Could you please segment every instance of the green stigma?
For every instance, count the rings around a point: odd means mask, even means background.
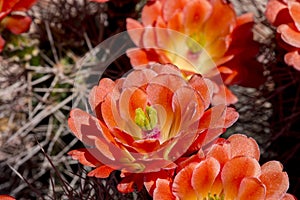
[[[152,130],[157,124],[158,120],[157,115],[157,111],[153,108],[150,106],[146,106],[146,112],[143,111],[142,108],[137,108],[135,111],[135,123],[141,128],[146,131]]]
[[[203,48],[205,45],[205,38],[204,34],[200,33],[196,33],[198,34],[193,34],[189,36],[186,40],[186,44],[191,52],[193,53],[197,53],[201,52]]]

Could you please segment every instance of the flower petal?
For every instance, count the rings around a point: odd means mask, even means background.
[[[175,200],[175,196],[172,194],[171,190],[170,181],[169,181],[165,179],[157,179],[156,184],[156,188],[154,190],[153,195],[153,199],[160,200]]]
[[[15,198],[9,195],[0,195],[0,200],[17,200]]]
[[[76,108],[70,111],[70,118],[68,119],[68,123],[69,127],[74,134],[75,134],[78,139],[91,146],[94,146],[94,139],[91,137],[98,137],[98,136],[103,134],[103,128],[105,127],[100,125],[101,122],[97,119],[85,112],[79,109]]]
[[[144,33],[144,26],[136,20],[129,18],[127,18],[126,21],[126,25],[127,31],[130,37],[131,38],[135,45],[139,46],[141,42],[143,31]]]
[[[298,51],[293,51],[291,52],[290,52],[286,54],[285,53],[284,59],[287,64],[294,67],[296,70],[300,71],[300,56]]]
[[[101,115],[100,102],[101,104],[104,100],[107,94],[112,90],[115,85],[115,84],[112,80],[107,78],[102,78],[104,79],[101,79],[98,85],[99,86],[94,86],[91,91],[89,97],[89,105],[90,103],[92,110],[97,114],[95,115],[99,118]]]
[[[260,153],[259,147],[255,140],[252,138],[248,138],[247,136],[240,134],[235,134],[231,136],[226,140],[230,142],[231,154],[231,158],[241,156],[247,156],[255,158],[258,162],[259,161]]]
[[[93,176],[97,178],[107,178],[114,169],[104,165],[101,166],[96,168],[88,173],[88,176]]]
[[[283,172],[282,171],[283,168],[280,162],[276,161],[270,161],[261,166],[261,170],[262,168],[262,173],[260,177],[261,181],[263,182],[267,189],[266,199],[280,199],[286,192],[289,186],[289,182],[287,173]]]
[[[300,3],[298,2],[296,2],[288,1],[288,8],[291,16],[294,22],[296,27],[297,27],[298,31],[300,31],[300,12],[299,14],[300,7]]]
[[[248,157],[235,157],[227,162],[224,166],[222,170],[221,176],[223,184],[225,199],[234,199],[237,197],[239,188],[242,180],[247,177],[257,177],[259,176],[261,172],[259,163],[254,158]]]
[[[16,11],[26,11],[34,5],[38,0],[25,0],[27,1],[18,0],[18,2],[13,6],[13,10]],[[9,1],[13,1],[15,0],[11,0]]]
[[[291,17],[288,10],[287,5],[285,5],[282,1],[276,0],[270,0],[267,5],[266,8],[265,15],[269,22],[274,25],[277,26],[284,23],[288,23],[288,22],[292,21]]]
[[[188,2],[185,6],[183,11],[184,15],[184,20],[185,30],[188,35],[193,34],[197,31],[202,28],[202,26],[206,20],[207,20],[210,15],[212,11],[212,5],[206,0],[191,0],[193,1],[188,1]]]
[[[195,168],[196,164],[190,164],[190,165],[181,170],[175,177],[173,184],[172,190],[176,197],[179,197],[179,199],[197,199],[197,196],[192,186],[191,180],[193,172]]]
[[[281,39],[290,45],[295,47],[300,48],[300,32],[296,30],[296,29],[293,25],[289,24],[290,25],[285,24],[281,24],[277,29],[277,32],[281,34]]]
[[[192,184],[192,186],[197,193],[201,197],[203,198],[207,196],[211,191],[211,189],[216,178],[220,172],[220,165],[218,161],[212,157],[210,157],[199,163],[195,168],[193,172],[191,180]]]
[[[13,16],[7,16],[2,22],[2,23],[4,26],[5,27],[13,33],[16,34],[20,34],[28,31],[30,27],[31,22],[31,18],[27,16],[15,15],[11,15]]]
[[[247,177],[242,180],[240,186],[237,199],[242,200],[248,200],[250,196],[251,198],[251,200],[260,200],[265,199],[266,193],[266,189],[262,183],[256,178],[251,177]]]
[[[151,3],[146,4],[143,8],[142,13],[142,17],[141,15],[142,21],[144,26],[153,25],[156,21],[158,17],[161,13],[162,6],[160,1],[154,1],[156,2],[149,4]]]
[[[73,150],[67,153],[75,160],[77,160],[82,164],[86,166],[95,167],[101,165],[101,162],[99,161],[93,156],[95,153],[92,154],[91,152],[95,152],[96,149],[92,149],[80,148],[82,149]]]

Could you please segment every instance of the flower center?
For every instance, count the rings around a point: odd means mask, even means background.
[[[206,43],[204,34],[200,33],[193,33],[195,34],[191,34],[186,40],[186,44],[191,52],[192,53],[197,54],[195,53],[200,53],[205,45],[205,43]]]
[[[142,108],[137,108],[135,111],[135,122],[142,130],[147,132],[153,130],[156,126],[158,121],[157,112],[155,109],[150,106],[146,106],[145,113]]]
[[[202,200],[224,200],[224,195],[215,195],[217,194],[212,195],[209,193],[207,194],[209,195]]]

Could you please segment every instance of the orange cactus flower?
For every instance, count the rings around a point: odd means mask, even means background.
[[[198,162],[191,162],[180,170],[173,180],[165,179],[158,179],[156,182],[156,187],[153,194],[154,199],[196,199],[206,199],[219,200],[224,199],[237,200],[246,200],[250,198],[255,200],[276,199],[294,200],[295,198],[291,195],[286,193],[289,186],[289,182],[287,173],[282,171],[283,169],[282,165],[276,161],[270,161],[260,166],[259,161],[260,152],[256,141],[241,134],[234,134],[226,140],[221,139],[212,146],[205,156],[200,158]]]
[[[10,31],[14,34],[20,34],[25,32],[29,29],[31,22],[31,18],[27,16],[25,16],[19,13],[22,12],[26,11],[38,0],[0,0],[0,33],[3,29],[7,29]],[[0,36],[0,53],[3,49],[5,44],[5,40]]]
[[[300,50],[300,14],[299,16],[300,3],[299,1],[289,0],[270,0],[267,5],[267,8],[265,14],[269,22],[273,25],[277,27],[277,33],[279,34],[278,41],[279,45],[289,52],[285,54],[284,60],[287,64],[294,67],[296,70],[300,70],[300,54],[299,56]]]
[[[100,80],[99,85],[94,87],[90,92],[89,102],[96,117],[76,108],[72,110],[68,122],[70,128],[76,137],[92,148],[74,150],[68,153],[84,165],[96,168],[88,175],[99,177],[106,177],[114,170],[122,170],[124,178],[124,184],[119,186],[119,190],[126,191],[132,190],[132,179],[140,182],[148,178],[139,178],[147,173],[153,177],[158,177],[154,173],[162,174],[161,170],[172,170],[175,166],[174,161],[184,154],[189,154],[210,143],[222,133],[237,120],[238,116],[234,109],[223,105],[214,106],[210,107],[211,92],[212,82],[196,74],[189,80],[184,79],[180,70],[175,66],[170,64],[164,65],[154,63],[140,69],[135,69],[125,77],[115,81],[105,78]]]
[[[16,200],[14,197],[7,195],[0,195],[0,200]]]
[[[133,41],[138,48],[130,49],[127,53],[133,65],[136,66],[153,61],[163,63],[172,63],[188,71],[199,73],[205,76],[210,76],[216,73],[216,65],[226,85],[237,83],[248,86],[256,86],[262,82],[262,66],[257,62],[255,57],[258,52],[258,43],[253,41],[253,34],[251,30],[253,25],[253,17],[250,13],[237,17],[231,5],[221,0],[194,0],[190,1],[184,0],[158,0],[154,1],[149,1],[142,11],[141,23],[131,18],[127,18],[127,29],[130,36]],[[237,100],[231,95],[230,103],[234,103]]]

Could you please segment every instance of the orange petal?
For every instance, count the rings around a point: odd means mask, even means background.
[[[200,121],[199,128],[202,129],[210,129],[223,128],[227,128],[231,126],[238,118],[239,115],[238,114],[235,110],[235,109],[228,107],[224,105],[220,104],[220,105],[215,106],[206,111]]]
[[[103,165],[99,167],[97,167],[97,168],[93,170],[88,173],[88,176],[93,176],[97,178],[107,178],[114,169],[111,168],[107,166]]]
[[[149,63],[148,54],[146,51],[147,50],[144,50],[136,48],[131,48],[133,49],[129,49],[126,51],[126,55],[129,57],[131,65],[134,67],[141,66],[143,66]]]
[[[101,110],[103,119],[106,125],[111,129],[115,127],[118,127],[117,122],[121,123],[121,118],[116,110],[116,103],[113,99],[111,93],[109,93],[106,97],[104,101],[101,105]]]
[[[222,170],[221,177],[223,184],[224,189],[225,199],[234,199],[237,197],[240,185],[242,180],[247,177],[253,177],[255,178],[259,176],[261,172],[259,163],[254,158],[248,157],[235,157],[227,162],[224,166]]]
[[[284,3],[278,0],[269,0],[267,4],[265,14],[266,17],[270,23],[276,26],[280,25],[278,24],[286,23],[288,22],[290,18],[287,7]],[[285,13],[283,16],[282,13]]]
[[[18,0],[18,2],[14,5],[13,10],[16,11],[26,11],[34,5],[38,0],[25,0],[27,1]]]
[[[111,81],[113,80],[106,78],[102,78],[104,79],[101,79],[98,85],[99,86],[94,86],[91,91],[89,97],[89,102],[93,111],[95,112],[97,117],[99,118],[101,116],[100,103],[102,103],[109,92],[111,92],[115,85],[114,81]]]
[[[157,179],[156,184],[156,188],[154,190],[153,195],[153,199],[160,200],[175,200],[175,196],[172,194],[171,190],[170,181],[169,181],[165,179]]]
[[[297,198],[296,197],[292,195],[287,193],[288,194],[285,194],[282,198],[282,200],[297,200]]]
[[[88,0],[91,1],[99,3],[104,3],[110,1],[108,0]]]
[[[213,85],[210,80],[202,78],[202,76],[197,74],[195,74],[190,78],[189,83],[200,95],[202,97],[204,104],[204,108],[207,109],[210,105],[212,96],[213,86]]]
[[[227,141],[230,142],[231,154],[231,158],[239,156],[247,156],[255,158],[258,162],[259,161],[260,153],[259,147],[255,140],[252,138],[248,138],[247,136],[240,134],[235,134],[231,136],[230,136]]]
[[[0,195],[0,200],[17,200],[15,198],[9,195]]]
[[[280,162],[276,161],[270,161],[261,166],[261,170],[262,168],[262,173],[260,177],[261,181],[263,182],[266,187],[267,191],[266,198],[269,199],[280,199],[286,192],[289,186],[289,182],[287,173],[282,171],[283,168]]]
[[[182,32],[184,28],[183,27],[183,16],[182,12],[178,11],[176,11],[173,15],[168,22],[167,27],[167,28],[171,29],[175,31]],[[177,1],[172,1],[175,2]]]
[[[233,94],[231,90],[229,90],[227,86],[223,85],[219,85],[219,91],[214,93],[213,97],[212,102],[213,105],[224,104],[228,105],[233,104],[234,104],[238,101],[237,97]]]
[[[281,39],[290,45],[295,47],[300,48],[300,32],[292,25],[282,24],[284,25],[280,25],[277,29],[277,32],[281,34]]]
[[[248,200],[250,196],[251,198],[251,200],[260,200],[265,199],[266,193],[266,189],[262,183],[256,178],[251,177],[247,177],[242,180],[240,186],[237,199],[242,200]]]
[[[15,15],[11,16],[9,16],[5,18],[2,22],[2,23],[4,26],[6,28],[12,32],[12,33],[16,34],[20,34],[28,31],[30,27],[31,22],[31,18],[27,16]]]
[[[143,31],[144,33],[144,26],[137,21],[133,19],[129,18],[127,18],[126,21],[126,28],[129,35],[132,40],[133,41],[135,45],[139,46],[141,42]]]
[[[68,151],[68,156],[69,155],[73,158],[71,159],[77,160],[82,164],[86,166],[95,167],[100,165],[102,163],[96,159],[92,154],[91,152],[93,151],[95,152],[96,149],[90,149],[82,148],[80,149],[73,150],[69,152]],[[92,153],[94,154],[96,153]]]
[[[194,169],[191,181],[192,182],[192,186],[198,195],[201,195],[202,198],[207,197],[208,194],[211,193],[211,189],[214,182],[216,178],[220,172],[220,166],[219,162],[215,159],[211,157],[210,157],[199,163]]]
[[[189,33],[189,35],[199,31],[204,23],[208,18],[210,15],[212,11],[212,5],[206,0],[192,0],[194,1],[189,1],[186,6],[185,6],[183,11],[184,15],[184,20],[185,30],[188,35]]]
[[[103,130],[101,126],[100,125],[100,121],[87,113],[79,109],[76,108],[70,111],[70,118],[68,119],[68,123],[69,127],[73,133],[74,133],[77,138],[86,144],[91,145],[89,146],[94,146],[94,141],[93,136],[96,137],[103,134]]]
[[[235,26],[235,22],[236,16],[235,12],[230,4],[224,4],[222,0],[213,0],[212,3],[213,9],[212,13],[205,24],[204,34],[205,34],[208,44],[215,41],[215,39],[226,36],[226,35],[230,34],[231,29]]]
[[[295,24],[298,30],[299,32],[300,30],[300,12],[299,14],[300,7],[300,3],[298,2],[296,2],[288,1],[288,6],[291,17],[292,17]]]
[[[230,159],[230,147],[228,143],[226,143],[222,145],[220,144],[216,144],[212,146],[210,150],[207,154],[207,157],[212,157],[216,159],[220,164],[222,168],[226,162]]]
[[[142,17],[141,15],[143,25],[146,26],[151,25],[152,27],[155,23],[159,15],[160,17],[161,13],[162,6],[160,1],[155,1],[155,2],[150,4],[146,4],[143,8],[142,13]]]
[[[163,9],[162,13],[163,15],[163,19],[167,22],[169,22],[172,17],[173,17],[175,13],[181,12],[185,4],[185,1],[183,0],[175,0],[177,1],[171,0],[165,0],[164,4],[163,5]]]
[[[122,118],[128,122],[132,122],[134,123],[135,114],[135,110],[138,108],[143,108],[141,109],[145,110],[147,103],[147,94],[142,90],[138,88],[134,87],[130,88],[124,88],[118,101],[119,101],[119,106],[118,104],[119,111],[121,118]]]
[[[173,183],[173,187],[172,189],[175,196],[180,198],[181,199],[197,199],[197,196],[192,186],[191,180],[193,172],[195,168],[196,164],[190,164],[190,165],[181,170],[176,176]]]
[[[290,52],[286,54],[285,53],[284,59],[287,64],[294,67],[296,70],[300,71],[300,56],[298,51],[292,51],[294,52]]]
[[[142,48],[150,49],[151,48],[157,48],[157,43],[156,39],[155,28],[151,27],[146,27],[145,26],[144,31],[142,38]]]

